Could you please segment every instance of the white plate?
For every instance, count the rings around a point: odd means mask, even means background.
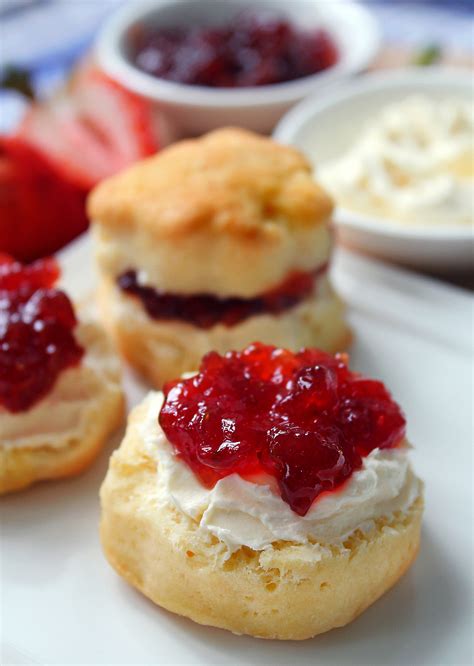
[[[367,124],[386,105],[399,101],[413,94],[423,94],[436,99],[454,96],[473,101],[473,76],[470,70],[431,67],[427,68],[415,67],[364,75],[345,85],[333,87],[322,95],[314,95],[300,103],[284,116],[274,132],[274,139],[293,145],[305,152],[315,167],[344,153]],[[382,220],[359,214],[343,208],[337,208],[334,217],[340,237],[347,244],[377,255],[408,265],[434,269],[458,269],[472,266],[474,255],[474,229],[464,226],[455,227],[447,225],[408,225],[389,220]]]
[[[101,664],[217,665],[258,664],[277,666],[326,665],[469,665],[472,659],[471,606],[472,592],[471,509],[471,406],[472,300],[466,293],[341,252],[335,262],[334,281],[349,304],[349,314],[356,338],[352,353],[353,366],[385,381],[406,410],[415,466],[426,483],[426,511],[421,552],[416,563],[400,583],[351,625],[303,643],[264,641],[200,626],[158,608],[120,579],[102,557],[97,530],[99,515],[98,490],[106,469],[108,457],[118,438],[113,441],[90,471],[77,479],[38,486],[29,491],[2,499],[1,589],[1,616],[2,663]],[[65,284],[77,299],[90,293],[93,283],[89,243],[85,238],[64,254]],[[128,375],[125,386],[131,403],[137,402],[145,388]]]

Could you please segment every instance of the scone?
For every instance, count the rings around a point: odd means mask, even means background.
[[[333,202],[313,180],[310,166],[300,153],[263,137],[238,129],[222,129],[195,140],[183,141],[99,185],[89,199],[88,208],[95,232],[96,251],[101,277],[101,308],[124,356],[158,388],[166,381],[196,367],[205,352],[240,348],[256,340],[293,349],[314,345],[332,352],[345,347],[350,339],[341,304],[327,278],[331,247],[330,219]]]
[[[423,503],[422,484],[409,467],[404,415],[381,383],[350,373],[345,355],[332,356],[313,349],[295,353],[256,343],[240,353],[229,352],[223,357],[214,352],[206,356],[197,375],[166,384],[164,394],[154,391],[131,413],[124,441],[111,458],[109,470],[101,490],[101,538],[106,557],[120,575],[160,606],[201,623],[263,638],[305,639],[348,623],[388,590],[410,566],[418,551]]]
[[[22,489],[37,481],[69,476],[81,472],[95,458],[111,432],[116,429],[123,419],[124,402],[120,382],[120,363],[104,331],[86,315],[81,314],[78,322],[69,298],[54,285],[60,273],[53,259],[41,260],[25,267],[0,254],[0,494]]]

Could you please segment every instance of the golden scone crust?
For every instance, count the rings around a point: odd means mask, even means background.
[[[80,365],[62,372],[51,391],[29,410],[15,414],[0,409],[0,495],[23,489],[38,481],[66,477],[78,474],[88,467],[98,454],[109,436],[122,423],[124,416],[124,398],[122,393],[120,364],[111,344],[104,331],[92,321],[80,322],[76,330],[76,338],[83,345],[85,352]]]
[[[116,227],[144,227],[159,240],[165,237],[186,235],[204,227],[215,231],[247,236],[258,235],[267,231],[266,223],[271,222],[292,227],[317,225],[327,220],[332,210],[332,200],[313,180],[309,163],[298,151],[242,129],[227,128],[214,131],[201,138],[182,141],[164,150],[158,154],[103,182],[93,191],[88,203],[89,216],[105,225]]]
[[[393,585],[412,563],[419,548],[422,499],[418,498],[407,512],[401,513],[390,520],[378,520],[374,529],[368,534],[356,533],[339,547],[326,548],[322,553],[318,545],[280,542],[260,552],[243,547],[226,560],[222,556],[222,547],[218,541],[204,541],[192,520],[177,510],[160,504],[156,498],[156,463],[147,453],[140,438],[139,425],[145,415],[146,405],[141,405],[132,412],[125,438],[121,446],[112,456],[108,473],[101,489],[102,514],[101,539],[107,559],[120,575],[160,606],[204,624],[224,628],[233,632],[271,639],[305,639],[346,624],[356,617]]]
[[[332,241],[328,223],[332,210],[332,200],[314,181],[310,165],[302,155],[292,148],[280,145],[267,138],[239,129],[221,129],[197,139],[182,141],[100,184],[89,196],[88,211],[93,223],[96,255],[101,273],[113,280],[128,269],[139,270],[147,285],[171,293],[183,294],[206,293],[228,296],[253,297],[278,286],[293,269],[307,271],[319,268],[328,262]]]
[[[333,353],[347,349],[351,341],[351,333],[344,319],[345,307],[329,285],[327,278],[321,277],[313,297],[277,316],[264,314],[251,317],[231,327],[218,324],[210,329],[201,329],[185,322],[155,320],[149,317],[142,305],[137,299],[122,292],[108,279],[103,279],[99,292],[100,309],[104,323],[108,326],[119,350],[132,366],[156,388],[161,388],[164,382],[178,377],[185,372],[197,369],[203,356],[211,350],[223,353],[231,349],[240,349],[256,341],[294,350],[313,346]]]

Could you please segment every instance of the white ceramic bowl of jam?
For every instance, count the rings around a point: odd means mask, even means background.
[[[155,0],[130,3],[107,22],[99,35],[95,50],[99,63],[110,76],[132,91],[152,102],[171,129],[172,136],[200,134],[220,126],[235,125],[262,132],[270,132],[278,120],[289,108],[304,97],[366,68],[372,60],[379,47],[379,29],[370,11],[352,0],[341,0],[337,2],[321,2],[317,0],[293,0],[289,2],[274,0],[261,0],[257,3],[241,0],[227,0],[221,3],[214,0]],[[211,28],[234,25],[237,16],[248,11],[272,13],[280,16],[296,31],[315,34],[322,30],[335,50],[336,56],[321,71],[292,80],[269,84],[255,83],[249,77],[250,85],[240,83],[240,87],[234,87],[235,81],[230,80],[230,87],[213,87],[194,83],[182,83],[179,76],[173,75],[174,81],[158,73],[157,61],[162,62],[163,52],[143,55],[144,46],[143,35],[151,36],[153,32],[179,28],[186,30],[204,26]],[[253,74],[260,62],[252,63],[255,51],[248,49],[238,53],[238,58],[250,58],[246,66]],[[190,59],[206,57],[209,43],[196,47],[190,44]],[[302,39],[293,39],[293,48],[300,48]],[[143,62],[149,70],[144,71]]]
[[[416,97],[421,97],[435,104],[446,103],[446,100],[458,100],[472,105],[472,73],[468,70],[433,67],[414,67],[404,69],[364,75],[342,87],[333,88],[322,97],[312,96],[291,110],[280,122],[273,133],[276,140],[293,145],[306,153],[316,170],[323,177],[325,167],[348,153],[363,133],[372,127],[386,110]],[[428,219],[401,221],[389,216],[357,212],[341,204],[336,207],[334,218],[340,240],[353,248],[402,264],[430,270],[442,271],[465,270],[472,266],[474,254],[474,225],[465,222],[457,224],[450,218],[448,209],[434,224]],[[474,206],[472,194],[467,203],[472,212]],[[467,187],[474,187],[471,179]],[[333,190],[333,196],[337,199],[337,192]]]

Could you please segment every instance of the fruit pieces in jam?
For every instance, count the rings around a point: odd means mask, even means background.
[[[53,286],[60,274],[59,267],[53,258],[39,260],[29,265],[20,264],[7,255],[0,254],[0,406],[11,412],[19,412],[27,410],[50,391],[61,371],[79,363],[84,351],[75,340],[73,330],[77,323],[73,308],[66,294]]]
[[[246,477],[263,472],[276,478],[282,498],[297,514],[304,516],[321,492],[336,490],[362,465],[362,458],[377,448],[383,449],[396,447],[404,439],[406,419],[381,382],[364,378],[348,369],[346,356],[340,353],[334,357],[316,349],[307,349],[296,353],[257,343],[240,352],[229,352],[222,356],[213,351],[204,357],[198,374],[193,377],[167,383],[164,388],[165,400],[159,416],[159,422],[174,449],[206,486],[211,487],[221,478],[233,473]]]
[[[323,29],[301,29],[277,13],[269,10],[246,10],[239,13],[231,20],[220,26],[162,27],[136,26],[130,35],[132,59],[136,66],[150,75],[183,84],[227,88],[269,85],[294,80],[317,73],[335,64],[338,59],[338,50],[331,36]]]
[[[237,297],[221,298],[205,294],[183,295],[164,293],[149,287],[140,285],[135,270],[129,270],[120,275],[117,281],[119,287],[128,294],[139,298],[151,318],[159,320],[177,320],[184,321],[200,328],[207,329],[219,323],[230,328],[249,317],[261,314],[277,314],[294,306],[312,294],[316,278],[326,271],[327,265],[310,272],[296,271],[290,274],[285,281],[276,288],[258,297],[247,299]]]

